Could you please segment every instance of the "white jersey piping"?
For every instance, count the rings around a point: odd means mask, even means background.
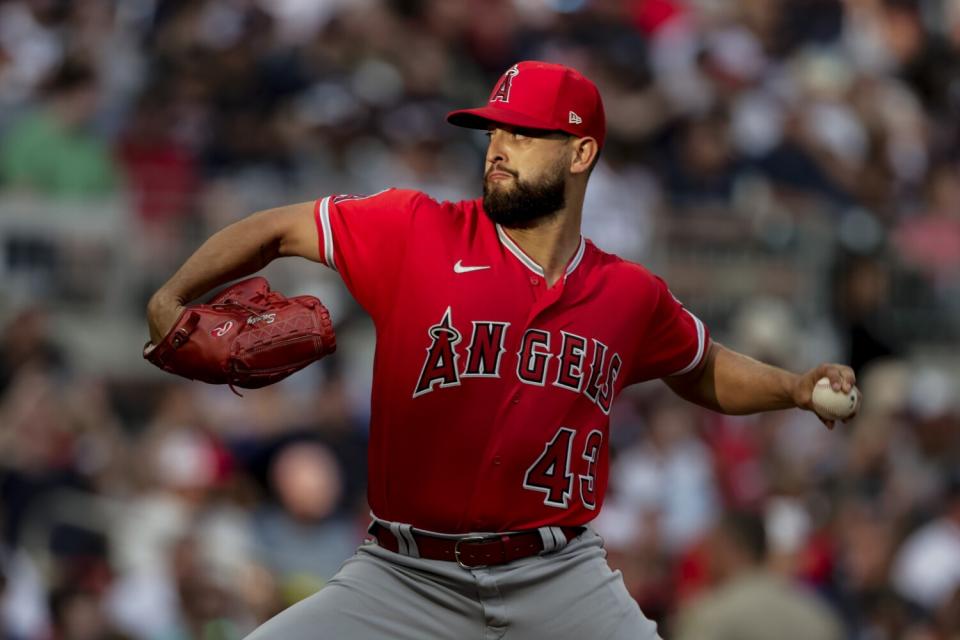
[[[324,260],[328,267],[336,271],[337,269],[334,256],[334,246],[332,232],[332,227],[330,222],[329,209],[330,196],[326,196],[321,202],[320,209],[320,220],[324,238]]]
[[[529,257],[509,236],[498,223],[496,227],[499,238],[504,246],[525,266],[530,270],[541,277],[546,277],[542,267]],[[577,250],[567,267],[564,274],[564,278],[568,277],[577,267],[580,263],[585,252],[585,240],[581,234],[579,246]]]
[[[694,319],[697,330],[698,346],[696,354],[692,361],[686,367],[670,375],[674,376],[683,375],[693,370],[700,362],[704,354],[705,348],[705,329],[703,323],[696,316],[686,309],[682,309]]]

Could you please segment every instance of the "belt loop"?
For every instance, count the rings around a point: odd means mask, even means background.
[[[389,527],[391,532],[398,541],[398,553],[419,559],[419,549],[412,533],[412,525],[396,523],[390,523]]]
[[[541,554],[544,554],[561,549],[566,545],[567,541],[563,531],[560,527],[548,526],[537,528],[543,544],[543,549]]]
[[[412,531],[412,525],[407,524],[400,525],[400,533],[407,539],[408,549],[408,556],[415,558],[419,558],[420,556],[417,543]]]

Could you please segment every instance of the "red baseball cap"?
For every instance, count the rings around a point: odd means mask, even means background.
[[[576,70],[565,66],[537,61],[523,61],[514,65],[503,74],[492,91],[487,105],[479,108],[457,110],[447,114],[447,121],[454,125],[468,128],[485,129],[491,122],[541,130],[560,130],[579,137],[593,137],[602,148],[606,131],[604,110],[601,97],[595,85]]]

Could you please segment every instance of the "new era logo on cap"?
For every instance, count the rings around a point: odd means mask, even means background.
[[[536,61],[524,61],[511,66],[497,81],[486,105],[478,108],[453,111],[447,115],[448,122],[463,127],[485,129],[492,123],[550,131],[563,131],[578,137],[593,137],[602,148],[605,137],[605,120],[602,99],[594,84],[574,69],[561,65]]]

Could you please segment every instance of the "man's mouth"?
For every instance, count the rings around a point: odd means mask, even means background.
[[[495,170],[488,173],[485,179],[492,181],[499,181],[509,179],[514,177],[513,175],[507,172],[499,170]]]

